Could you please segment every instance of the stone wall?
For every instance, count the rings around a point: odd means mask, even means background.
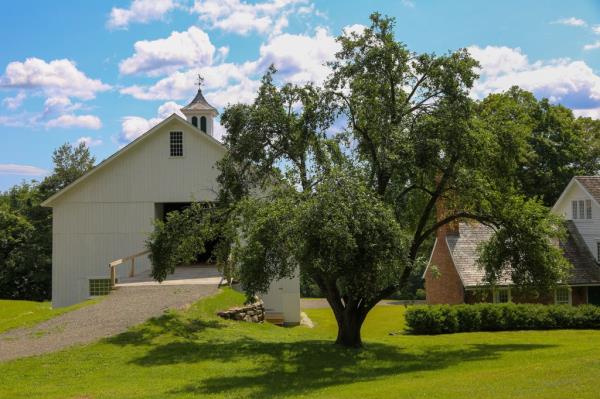
[[[258,323],[264,321],[264,307],[262,301],[260,301],[255,303],[241,307],[238,307],[223,311],[218,312],[217,315],[225,319],[241,321],[254,322]]]

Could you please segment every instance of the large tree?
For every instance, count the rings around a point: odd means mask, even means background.
[[[527,143],[519,137],[520,132],[508,130],[501,132],[491,129],[468,94],[476,77],[476,62],[463,50],[439,56],[413,53],[393,37],[394,20],[373,13],[370,27],[359,33],[350,33],[338,37],[341,48],[331,66],[333,72],[324,87],[286,85],[279,89],[274,82],[275,69],[268,70],[253,104],[228,106],[220,119],[227,132],[225,143],[229,151],[221,163],[219,213],[237,239],[230,239],[232,251],[223,253],[238,265],[241,281],[249,297],[266,290],[272,280],[303,273],[303,278],[316,284],[325,295],[338,321],[338,344],[355,347],[361,345],[360,329],[369,311],[379,301],[403,287],[427,257],[428,244],[438,229],[454,221],[469,219],[493,227],[498,233],[482,259],[490,284],[511,264],[514,282],[533,289],[543,289],[566,277],[568,266],[550,240],[562,234],[560,226],[541,202],[523,195],[515,173]],[[173,257],[153,265],[158,276],[181,258],[181,246],[173,245]],[[436,204],[446,204],[440,218],[435,217]],[[188,244],[183,251],[194,250]]]

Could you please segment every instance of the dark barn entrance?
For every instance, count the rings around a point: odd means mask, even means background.
[[[191,202],[173,202],[169,203],[155,203],[155,218],[163,220],[161,221],[166,221],[168,214],[175,211],[182,211],[187,208],[191,206]],[[199,254],[196,258],[195,263],[200,264],[213,263],[214,261],[213,253],[215,246],[218,241],[217,239],[206,243],[205,246],[206,252]]]

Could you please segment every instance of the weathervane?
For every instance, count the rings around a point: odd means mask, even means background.
[[[204,81],[204,79],[201,75],[201,74],[196,75],[198,76],[198,80],[196,84],[199,88],[200,89]]]

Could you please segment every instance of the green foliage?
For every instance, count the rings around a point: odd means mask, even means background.
[[[405,314],[407,329],[414,334],[437,334],[480,331],[537,330],[564,329],[600,329],[600,307],[590,305],[574,306],[561,305],[520,304],[510,303],[506,304],[443,305],[410,307]]]
[[[513,283],[519,287],[542,291],[562,282],[566,282],[572,266],[562,255],[561,249],[556,245],[549,245],[549,240],[553,238],[555,243],[565,237],[560,218],[554,215],[538,201],[525,199],[517,195],[507,198],[497,209],[498,219],[502,223],[490,240],[479,248],[480,254],[479,261],[486,273],[486,278],[491,284],[495,284],[509,274]]]
[[[392,210],[379,200],[376,194],[369,190],[360,179],[340,172],[323,177],[320,183],[312,193],[290,196],[283,192],[275,192],[270,200],[258,199],[247,200],[242,222],[242,239],[235,251],[240,267],[243,288],[251,295],[266,291],[272,279],[293,276],[301,264],[303,273],[322,287],[335,284],[341,295],[349,301],[372,301],[376,293],[399,280],[406,262],[406,239],[394,218]]]
[[[584,118],[575,118],[572,111],[564,106],[551,104],[548,99],[537,100],[532,93],[513,87],[503,93],[489,95],[477,107],[478,117],[488,131],[492,132],[496,137],[502,153],[509,155],[498,163],[499,173],[506,173],[514,176],[522,193],[531,198],[539,197],[546,206],[552,206],[573,176],[580,175],[594,175],[600,172],[600,121]]]
[[[92,167],[94,159],[83,144],[75,147],[66,143],[53,152],[54,172],[40,182],[25,183],[13,187],[0,195],[0,223],[5,223],[0,235],[4,234],[3,246],[8,246],[12,239],[13,244],[5,257],[0,256],[0,298],[13,298],[35,300],[49,299],[51,294],[52,216],[51,209],[40,206],[43,201],[76,179]],[[21,238],[15,239],[15,234]]]
[[[165,222],[157,219],[154,223],[154,230],[150,235],[146,242],[148,248],[151,252],[149,256],[152,263],[152,277],[160,282],[164,281],[169,273],[173,273],[176,266],[191,263],[197,255],[205,252],[205,243],[215,238],[215,230],[210,222],[210,215],[211,209],[200,203],[196,202],[182,211],[175,211],[168,214]]]

